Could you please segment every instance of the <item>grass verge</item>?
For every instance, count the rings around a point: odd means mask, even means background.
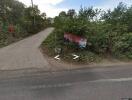
[[[54,57],[58,54],[56,53],[55,52],[55,48],[61,48],[62,50],[62,52],[60,54],[61,60],[65,62],[73,63],[78,64],[83,64],[96,63],[100,62],[103,58],[99,55],[92,52],[86,49],[81,49],[76,45],[73,43],[68,43],[68,44],[64,42],[63,36],[64,35],[60,33],[62,33],[61,30],[54,30],[43,42],[41,45],[41,49],[44,51],[42,52],[46,54],[50,57]],[[73,58],[72,54],[75,54],[79,56],[79,58],[75,60],[73,60]]]

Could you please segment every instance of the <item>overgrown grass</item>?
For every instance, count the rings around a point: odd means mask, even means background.
[[[43,48],[44,53],[51,57],[53,57],[57,55],[57,53],[55,53],[55,48],[62,48],[62,52],[60,54],[62,60],[70,63],[73,62],[71,63],[83,64],[96,63],[100,62],[105,59],[110,60],[108,59],[112,59],[111,58],[120,60],[125,61],[130,61],[131,58],[132,60],[132,54],[129,54],[132,52],[125,53],[125,54],[118,52],[113,53],[115,54],[105,53],[99,53],[94,50],[92,50],[92,48],[88,46],[84,49],[79,48],[79,46],[73,43],[67,42],[69,43],[65,43],[64,40],[63,35],[64,35],[62,30],[55,29],[46,39],[47,40],[44,40],[41,46],[42,50]],[[81,57],[77,58],[79,59],[73,60],[73,58],[72,54],[75,54]]]
[[[84,64],[85,62],[85,64],[95,62],[100,62],[102,58],[97,54],[90,51],[86,49],[80,49],[76,44],[72,43],[65,43],[63,38],[63,34],[62,34],[61,30],[56,30],[50,34],[46,39],[47,40],[44,40],[41,46],[41,49],[42,47],[44,53],[51,57],[53,57],[57,55],[57,53],[55,53],[55,48],[62,48],[62,52],[60,54],[62,60],[67,62],[74,63]],[[81,57],[77,58],[79,59],[73,60],[73,58],[72,54],[75,54]]]
[[[35,32],[34,30],[34,33],[28,33],[25,31],[21,31],[23,32],[16,31],[13,33],[6,31],[5,32],[3,31],[0,32],[0,48],[5,47],[3,46],[7,46],[12,43],[16,42],[25,38],[33,35],[37,33],[46,28],[48,27],[44,27],[43,29],[40,29]]]
[[[11,34],[6,33],[2,32],[4,33],[0,33],[0,48],[1,48],[10,44],[17,41],[22,39],[22,37],[18,37],[16,38],[11,35]]]

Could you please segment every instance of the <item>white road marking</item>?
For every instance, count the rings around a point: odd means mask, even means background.
[[[92,82],[119,82],[132,81],[132,78],[121,78],[117,79],[101,79],[93,81],[89,81]]]
[[[29,88],[33,89],[46,88],[52,88],[65,87],[71,86],[72,85],[77,83],[68,83],[60,84],[62,83],[58,84],[48,85],[43,85],[33,86]]]
[[[54,57],[55,59],[60,60],[59,56],[60,58],[60,55],[58,55]]]
[[[71,55],[75,57],[73,58],[74,60],[78,58],[79,58],[79,56],[74,54]]]
[[[29,87],[32,89],[45,88],[56,88],[63,87],[67,87],[80,84],[82,83],[83,84],[88,83],[92,83],[105,82],[123,82],[132,81],[132,78],[121,78],[117,79],[101,79],[93,81],[79,82],[65,83],[54,84],[46,85],[42,85]]]

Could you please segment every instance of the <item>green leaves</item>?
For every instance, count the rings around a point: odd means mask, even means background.
[[[27,7],[22,3],[17,0],[0,0],[0,47],[11,43],[15,41],[25,37],[36,33],[47,27],[49,24],[50,26],[50,19],[49,21],[46,17],[46,14],[44,13],[41,14],[39,8],[38,10],[38,6],[34,5],[34,8],[30,7]],[[9,33],[8,31],[9,29],[9,25],[12,25],[14,27],[15,31],[13,33]],[[34,25],[33,21],[35,20],[35,25]],[[35,19],[34,18],[35,16]]]
[[[132,33],[124,33],[123,35],[119,36],[116,37],[116,41],[114,42],[112,50],[113,54],[117,56],[120,55],[120,54],[125,56],[126,57],[131,57],[132,55]]]
[[[132,58],[132,5],[131,7],[127,7],[125,4],[121,3],[119,3],[119,5],[113,10],[109,10],[102,13],[102,10],[98,9],[94,9],[93,7],[88,7],[90,8],[85,7],[80,9],[78,14],[73,10],[69,10],[67,13],[63,11],[55,18],[55,25],[56,29],[60,29],[61,30],[60,34],[63,34],[59,37],[63,38],[64,31],[65,32],[69,32],[76,35],[83,36],[87,38],[88,42],[87,44],[89,44],[86,49],[87,50],[94,53],[103,54],[110,54],[117,57],[121,56],[122,57]],[[71,48],[76,49],[74,48],[76,47],[71,45]],[[99,16],[102,15],[102,17]]]

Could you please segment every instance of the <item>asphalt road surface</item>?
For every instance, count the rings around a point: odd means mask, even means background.
[[[59,72],[45,72],[44,70],[40,69],[39,70],[35,69],[29,69],[6,71],[0,71],[0,100],[131,100],[132,96],[132,65],[128,65],[130,66],[117,66],[119,67],[114,66],[110,68],[90,68],[82,70],[65,71]]]
[[[42,42],[53,30],[53,28],[47,28],[46,30],[42,31],[37,34],[22,40],[16,43],[10,45],[6,47],[0,49],[0,70],[10,70],[15,69],[32,68],[45,68],[43,69],[48,70],[50,67],[49,63],[47,62],[46,58],[44,58],[43,54],[40,52],[39,47]]]

